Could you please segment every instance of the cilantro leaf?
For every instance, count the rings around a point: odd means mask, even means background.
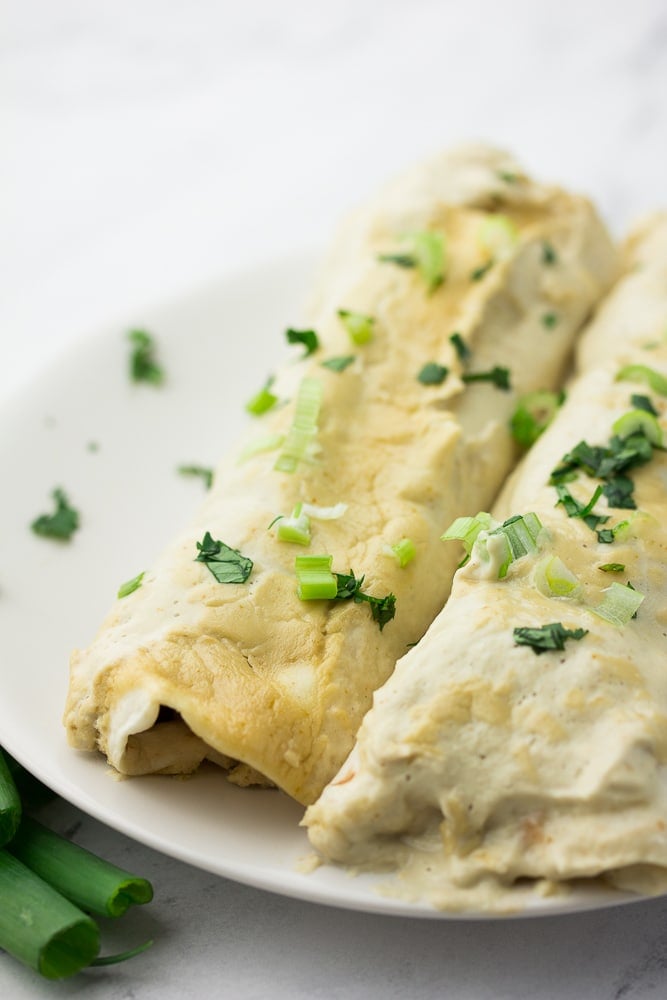
[[[575,498],[564,484],[560,483],[555,486],[558,498],[556,506],[562,505],[568,517],[576,517],[581,519],[594,531],[598,524],[602,524],[609,520],[609,516],[592,514],[593,509],[603,492],[603,487],[599,484],[588,503],[583,504]]]
[[[544,241],[542,245],[542,263],[547,266],[551,266],[557,263],[558,258],[555,250],[549,242]]]
[[[361,589],[364,579],[364,575],[357,579],[352,568],[349,574],[334,574],[337,581],[337,591],[335,599],[342,600],[351,599],[356,603],[364,602],[369,605],[372,617],[382,631],[385,625],[394,618],[395,614],[396,599],[395,595],[391,593],[380,598],[364,593]]]
[[[336,356],[321,362],[321,366],[338,373],[342,372],[355,361],[355,355],[349,355],[345,356]]]
[[[633,497],[634,485],[633,480],[625,476],[620,475],[610,478],[603,487],[603,492],[610,507],[624,509],[636,509],[636,503]]]
[[[56,505],[56,510],[51,514],[43,514],[36,518],[30,525],[32,531],[42,537],[66,541],[70,539],[72,535],[79,527],[79,512],[70,506],[67,496],[62,489],[57,488],[51,493]]]
[[[559,621],[538,627],[518,627],[513,629],[513,633],[515,644],[530,646],[537,656],[544,652],[555,650],[563,650],[567,639],[581,640],[588,633],[587,629],[579,628],[572,630],[567,629]]]
[[[551,329],[555,328],[558,323],[558,314],[552,311],[543,314],[541,318],[542,325],[547,329],[551,330]]]
[[[157,386],[162,384],[164,380],[164,371],[155,356],[155,346],[153,338],[145,330],[135,329],[128,332],[128,338],[133,346],[130,361],[130,374],[133,381],[138,382],[146,382]]]
[[[468,360],[471,354],[471,351],[469,347],[463,339],[462,335],[458,332],[454,332],[448,337],[453,346],[460,361],[464,362]]]
[[[219,583],[244,583],[249,577],[253,567],[253,561],[244,556],[237,550],[230,547],[220,540],[214,540],[207,530],[202,541],[196,543],[199,553],[194,560],[204,563]]]
[[[446,378],[449,373],[449,369],[435,362],[427,362],[421,369],[417,375],[417,380],[424,385],[440,385]]]
[[[511,389],[509,369],[499,366],[495,366],[487,372],[467,373],[462,374],[462,381],[466,383],[479,382],[490,382],[497,388],[507,391]]]
[[[633,408],[645,411],[656,417],[658,416],[658,412],[653,405],[653,404],[648,396],[641,394],[631,394],[631,404]]]
[[[202,479],[204,485],[207,490],[211,488],[213,481],[213,468],[196,465],[180,465],[177,470],[179,474],[183,476],[198,477]]]
[[[297,330],[289,327],[285,332],[285,334],[288,344],[301,344],[305,347],[305,351],[302,357],[305,358],[309,356],[319,348],[319,339],[317,333],[313,330]]]
[[[493,258],[473,270],[470,275],[470,281],[477,282],[483,279],[493,266],[495,262]]]

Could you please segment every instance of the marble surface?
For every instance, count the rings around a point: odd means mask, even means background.
[[[617,234],[641,213],[664,206],[667,127],[667,9],[661,0],[562,0],[558,3],[427,0],[339,0],[335,3],[207,0],[9,0],[4,6],[0,58],[0,124],[4,138],[0,169],[3,217],[0,269],[4,279],[0,315],[0,401],[29,388],[31,378],[71,341],[104,324],[135,322],[144,308],[251,262],[324,241],[342,211],[365,195],[383,177],[427,152],[463,138],[485,138],[513,149],[534,172],[592,194]],[[658,998],[667,991],[667,903],[658,900],[600,913],[507,922],[414,921],[344,912],[294,901],[225,881],[165,858],[59,803],[49,808],[49,821],[93,849],[154,879],[156,902],[105,931],[110,947],[154,937],[153,949],[127,966],[89,972],[66,983],[48,985],[0,954],[0,996],[16,999],[80,995],[105,1000],[193,997],[447,997],[454,1000]]]

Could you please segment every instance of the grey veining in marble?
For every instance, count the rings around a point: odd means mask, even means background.
[[[12,0],[5,5],[0,43],[3,219],[0,262],[4,283],[0,312],[0,399],[21,387],[75,335],[140,314],[142,304],[159,301],[246,262],[326,239],[339,214],[388,174],[422,154],[459,139],[482,137],[511,147],[535,172],[592,194],[618,234],[641,213],[667,204],[667,8],[662,0],[506,0],[411,0],[353,0],[232,3],[228,0]],[[154,879],[155,903],[104,931],[110,950],[153,936],[153,950],[122,967],[88,972],[67,983],[48,985],[0,954],[0,998],[78,997],[106,1000],[196,998],[436,998],[459,1000],[656,1000],[667,994],[667,902],[658,900],[598,913],[502,923],[413,922],[317,907],[228,882],[156,854],[61,804],[50,808],[50,820],[86,845]]]

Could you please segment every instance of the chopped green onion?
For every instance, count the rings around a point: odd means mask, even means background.
[[[546,391],[535,391],[519,398],[516,409],[510,421],[510,427],[514,438],[517,443],[525,447],[530,447],[540,436],[553,419],[564,398],[564,394]]]
[[[67,541],[79,527],[79,513],[71,506],[67,497],[62,489],[57,488],[51,493],[57,507],[52,514],[43,514],[36,518],[30,525],[32,531],[39,536],[56,540]]]
[[[299,503],[294,508],[290,517],[281,517],[273,522],[278,524],[276,533],[277,537],[280,541],[307,546],[311,543],[310,522],[309,517],[302,510],[303,505]]]
[[[528,554],[538,551],[538,539],[544,528],[535,512],[530,512],[525,515],[515,515],[509,518],[502,524],[488,532],[489,537],[496,536],[503,536],[507,543],[506,555],[498,570],[498,579],[502,579],[506,576],[510,564]]]
[[[542,244],[542,263],[547,266],[551,266],[557,263],[558,258],[555,250],[549,242],[545,241]]]
[[[203,480],[204,485],[207,490],[211,488],[213,481],[213,468],[196,465],[182,465],[177,468],[177,472],[183,476],[199,477]]]
[[[345,327],[352,342],[357,346],[361,346],[369,342],[373,338],[375,320],[374,317],[360,313],[344,309],[338,309],[337,314]]]
[[[535,654],[540,655],[544,652],[555,650],[563,650],[567,639],[581,640],[589,631],[580,627],[570,631],[559,622],[555,622],[539,627],[522,627],[514,628],[513,633],[515,644],[530,646]]]
[[[16,958],[48,979],[60,979],[73,975],[90,964],[98,954],[100,946],[99,929],[93,920],[87,916],[7,851],[1,850],[0,858],[0,946]]]
[[[14,836],[18,828],[21,817],[21,802],[15,782],[2,750],[0,748],[0,848],[9,842]]]
[[[271,392],[270,388],[274,380],[271,376],[262,388],[244,405],[247,412],[254,416],[260,416],[274,407],[278,401],[278,396]]]
[[[133,381],[138,382],[146,382],[157,386],[162,384],[164,380],[164,372],[155,356],[155,346],[153,338],[145,330],[131,330],[128,334],[128,338],[131,342],[133,347],[130,359],[130,374]]]
[[[643,410],[651,414],[656,417],[659,415],[652,402],[648,396],[641,394],[631,394],[631,404],[634,409]]]
[[[32,819],[24,816],[16,837],[9,848],[10,852],[33,872],[74,904],[86,911],[108,917],[121,917],[131,905],[149,903],[154,896],[150,882],[121,869],[51,831]]]
[[[240,464],[260,454],[275,450],[283,445],[285,438],[283,434],[273,434],[258,438],[249,443],[239,454],[237,461]]]
[[[490,260],[474,269],[470,274],[470,280],[473,282],[481,281],[492,268],[495,262],[492,258]]]
[[[194,560],[205,564],[211,573],[219,583],[224,584],[245,583],[252,571],[253,565],[252,560],[244,556],[237,550],[230,547],[220,540],[214,540],[207,530],[201,543],[197,541],[198,554]]]
[[[385,554],[394,557],[397,561],[400,567],[403,568],[416,556],[416,548],[414,543],[409,537],[404,537],[392,545],[385,545],[384,550]]]
[[[335,520],[341,518],[347,512],[348,504],[340,502],[334,505],[325,507],[307,503],[302,504],[303,513],[307,514],[308,516],[317,520]]]
[[[465,552],[465,557],[458,568],[464,565],[469,559],[475,542],[481,531],[488,531],[495,523],[488,512],[479,512],[475,517],[457,517],[441,536],[441,540],[458,540],[462,542]]]
[[[618,627],[625,625],[635,616],[639,607],[644,600],[644,596],[629,585],[623,585],[615,582],[603,592],[605,596],[599,605],[587,609],[592,613]]]
[[[333,559],[332,555],[303,555],[295,558],[295,567],[298,584],[297,593],[299,598],[304,601],[312,600],[335,599],[338,588],[336,576],[330,571]]]
[[[341,373],[355,361],[355,355],[348,355],[346,356],[341,356],[333,357],[322,362],[321,361],[321,366],[337,373]]]
[[[655,392],[663,396],[667,396],[667,377],[661,373],[647,366],[636,364],[630,364],[620,369],[616,376],[616,381],[628,381],[641,382],[646,384]]]
[[[427,286],[430,293],[434,291],[444,282],[446,267],[444,238],[441,234],[430,231],[423,231],[410,234],[405,237],[406,251],[402,253],[380,255],[378,259],[383,262],[389,262],[405,268],[416,268]]]
[[[641,433],[653,446],[663,447],[663,432],[655,416],[643,409],[634,409],[624,414],[613,423],[612,430],[623,440]]]
[[[140,588],[146,571],[142,571],[138,575],[122,584],[118,590],[117,597],[121,599],[131,594]]]
[[[422,367],[417,375],[417,380],[424,385],[440,385],[446,378],[449,372],[448,368],[435,362],[428,362]]]
[[[613,572],[611,573],[624,572],[625,570],[625,564],[613,562],[598,565],[598,569],[604,572]]]
[[[488,252],[494,260],[502,259],[511,255],[518,241],[518,231],[516,225],[508,216],[501,214],[489,214],[481,224],[478,234],[478,241],[482,249]]]
[[[453,346],[460,361],[464,362],[468,360],[471,354],[471,350],[464,340],[461,334],[457,332],[454,332],[448,337]]]
[[[307,377],[302,379],[297,395],[294,418],[283,444],[282,450],[274,465],[275,470],[290,473],[295,471],[300,461],[308,458],[317,433],[317,424],[322,397],[322,385],[318,379]]]
[[[486,372],[469,373],[465,373],[461,376],[463,382],[467,383],[478,382],[490,382],[498,388],[507,391],[511,389],[509,369],[495,365],[492,369]]]
[[[302,357],[305,358],[309,356],[319,348],[319,339],[317,333],[313,330],[297,330],[289,327],[285,332],[285,334],[288,344],[300,344],[304,346],[305,351]]]
[[[538,590],[546,596],[555,597],[574,597],[581,591],[581,585],[579,580],[562,561],[558,556],[552,555],[540,561],[535,567],[535,583]]]
[[[551,312],[544,313],[541,318],[542,325],[547,329],[553,329],[558,324],[559,318],[557,313],[550,311]]]

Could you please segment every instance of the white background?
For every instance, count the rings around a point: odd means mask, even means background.
[[[396,169],[461,138],[484,138],[512,149],[532,172],[591,194],[618,235],[641,213],[667,205],[667,9],[661,0],[552,2],[473,0],[339,0],[335,3],[249,0],[4,0],[0,34],[0,196],[3,213],[0,246],[0,400],[30,389],[30,380],[70,341],[116,321],[121,329],[138,319],[142,309],[248,264],[326,240],[340,214]],[[667,906],[659,901],[603,914],[494,925],[420,922],[342,913],[265,894],[187,869],[84,818],[76,839],[154,878],[159,896],[149,909],[131,918],[133,930],[156,937],[153,951],[129,965],[57,985],[44,984],[0,955],[0,997],[90,996],[104,1000],[186,997],[447,997],[456,1000],[664,997],[667,986]],[[61,804],[51,818],[63,830],[76,820],[75,811]]]

